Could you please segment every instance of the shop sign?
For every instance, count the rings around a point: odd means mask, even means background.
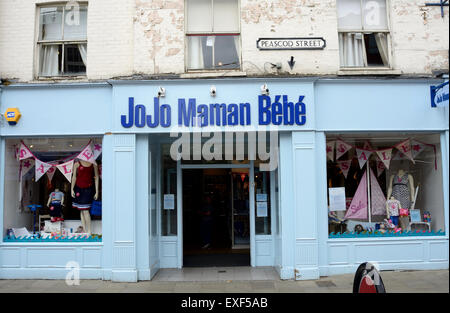
[[[432,86],[430,87],[431,97],[431,106],[434,107],[440,107],[449,106],[449,83],[448,81],[438,86]]]
[[[326,46],[326,42],[324,38],[320,37],[316,37],[312,38],[259,38],[257,41],[257,48],[260,50],[323,50]]]
[[[252,125],[251,107],[251,103],[214,103],[206,104],[198,103],[197,98],[178,98],[176,122],[178,126],[192,127],[193,126],[201,127],[216,126],[245,126]],[[277,95],[273,97],[266,95],[260,95],[258,98],[258,117],[257,121],[258,125],[305,125],[306,121],[306,105],[304,102],[305,96],[300,95],[296,101],[290,101],[287,95]],[[154,128],[162,126],[166,128],[172,126],[172,106],[168,104],[160,104],[160,98],[154,96],[153,109],[148,108],[142,104],[135,104],[135,97],[128,97],[128,115],[121,115],[121,125],[125,128],[129,128],[135,126],[140,128],[145,127]]]

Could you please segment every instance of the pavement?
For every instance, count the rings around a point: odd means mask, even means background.
[[[214,268],[210,268],[211,275],[194,275],[196,270],[188,270],[185,274],[182,269],[177,272],[161,270],[152,281],[142,281],[135,283],[121,283],[97,280],[81,280],[79,285],[70,286],[63,280],[0,280],[0,293],[130,293],[351,293],[354,275],[350,274],[322,277],[317,280],[304,281],[282,280],[275,278],[265,269],[263,274],[256,272],[256,279],[244,280],[249,277],[242,275],[243,279],[236,279],[236,273],[231,276],[226,276],[226,270]],[[449,293],[449,270],[436,270],[434,271],[382,271],[381,275],[387,293]],[[249,268],[250,278],[252,278],[252,268]],[[218,272],[217,276],[212,277],[214,271]]]

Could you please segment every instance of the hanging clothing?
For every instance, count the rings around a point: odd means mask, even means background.
[[[399,213],[401,206],[400,202],[397,200],[388,200],[387,203],[388,210],[389,212],[389,216],[399,216]]]
[[[408,173],[405,172],[402,176],[398,176],[397,174],[394,175],[393,180],[392,195],[396,200],[400,201],[401,207],[402,208],[406,209],[410,209],[411,202],[410,195],[410,189],[409,182]]]

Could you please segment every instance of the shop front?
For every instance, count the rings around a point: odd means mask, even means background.
[[[425,80],[404,80],[398,81],[342,79],[232,79],[203,80],[116,81],[105,83],[42,85],[14,85],[0,89],[0,112],[16,107],[22,116],[14,126],[3,120],[0,130],[0,200],[2,232],[0,236],[0,278],[46,278],[65,279],[69,272],[76,270],[82,279],[125,281],[149,280],[162,268],[226,266],[273,266],[283,279],[315,279],[321,276],[353,272],[361,262],[376,262],[382,269],[448,269],[448,108],[431,108],[429,88],[438,82]]]

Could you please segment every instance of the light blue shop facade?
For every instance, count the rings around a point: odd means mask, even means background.
[[[323,276],[354,272],[360,263],[368,261],[376,262],[381,270],[404,269],[448,269],[449,199],[449,116],[448,107],[431,108],[430,88],[443,82],[438,79],[331,78],[224,78],[217,79],[112,80],[103,82],[38,84],[16,84],[0,87],[0,111],[3,115],[8,108],[18,108],[22,116],[16,125],[11,126],[2,118],[0,136],[0,279],[65,279],[68,272],[67,262],[75,261],[80,266],[80,278],[132,282],[151,279],[161,268],[183,268],[183,174],[186,169],[235,168],[245,170],[249,180],[250,266],[274,266],[282,279],[316,279]],[[102,166],[101,187],[102,217],[92,222],[101,225],[101,239],[92,241],[56,240],[9,240],[7,229],[25,227],[30,230],[33,213],[17,210],[14,181],[17,175],[10,146],[23,140],[33,152],[31,143],[37,146],[48,138],[55,139],[54,143],[95,141],[102,146],[101,162]],[[377,177],[383,192],[387,192],[389,176],[400,166],[412,173],[419,188],[417,203],[421,213],[431,211],[430,232],[410,232],[404,235],[375,232],[371,227],[382,221],[381,217],[355,222],[367,229],[358,235],[353,228],[355,221],[347,225],[347,232],[338,234],[330,227],[329,187],[346,187],[346,198],[352,198],[361,178],[363,167],[358,168],[356,151],[348,151],[338,160],[333,150],[332,161],[327,156],[327,144],[341,140],[356,148],[368,141],[375,151],[396,145],[406,140],[415,140],[425,144],[413,163],[402,155],[395,161],[393,148],[391,167]],[[188,162],[174,160],[169,183],[162,161],[177,137],[171,137],[169,132],[197,132],[191,127],[180,129],[178,124],[191,123],[193,113],[202,131],[251,132],[266,130],[276,134],[278,153],[277,167],[270,174],[268,218],[261,220],[256,209],[258,200],[252,188],[260,161],[208,161]],[[356,163],[345,179],[338,167],[338,161],[353,159]],[[165,193],[175,194],[175,206],[170,217],[164,207]],[[271,92],[264,96],[260,88],[265,83]],[[226,104],[224,108],[210,109],[213,103]],[[157,97],[160,86],[165,89],[165,97]],[[217,123],[218,111],[228,116]],[[216,89],[216,96],[209,93],[213,85]],[[372,156],[374,164],[377,160],[374,151]]]

